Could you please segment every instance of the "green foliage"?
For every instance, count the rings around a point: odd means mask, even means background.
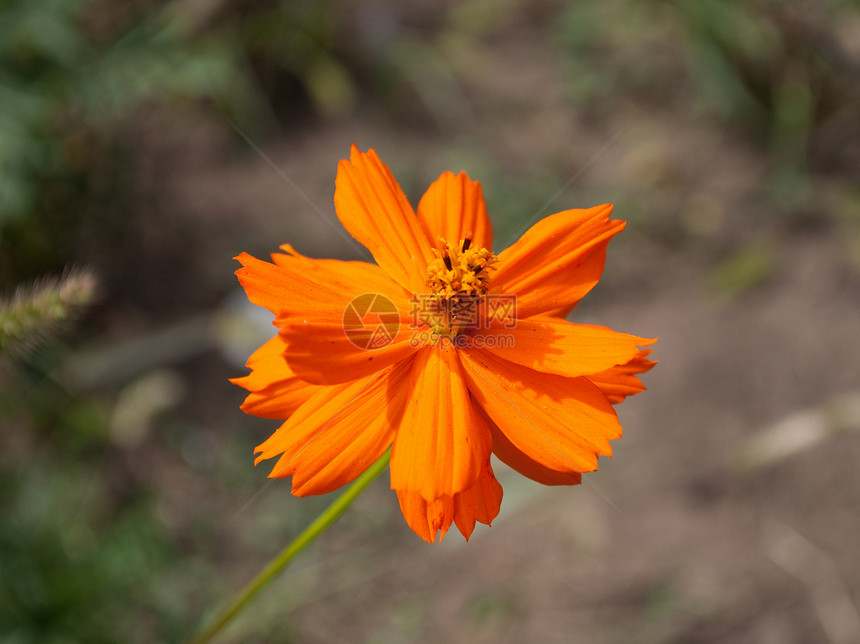
[[[15,350],[21,351],[32,346],[55,330],[58,325],[69,320],[92,300],[96,286],[94,277],[88,273],[73,272],[59,281],[48,281],[31,288],[20,288],[14,297],[7,303],[0,300],[0,358]]]
[[[343,60],[343,55],[338,46],[339,32],[346,7],[343,3],[306,2],[288,2],[274,3],[272,7],[265,3],[255,3],[245,16],[239,34],[241,46],[259,69],[259,74],[267,84],[277,85],[279,78],[289,77],[300,83],[316,109],[326,115],[342,115],[354,106],[357,90],[354,77]]]
[[[468,607],[469,616],[476,622],[485,624],[496,620],[507,621],[515,620],[522,612],[522,608],[519,604],[517,596],[507,591],[486,591],[472,600]]]
[[[841,0],[831,0],[817,4],[815,12],[791,3],[776,3],[760,0],[751,2],[738,0],[704,0],[697,2],[666,0],[674,11],[687,37],[687,46],[693,58],[697,86],[705,106],[724,120],[734,120],[744,126],[750,138],[758,138],[768,147],[777,170],[805,167],[808,139],[814,127],[827,117],[828,103],[846,98],[854,92],[849,65],[850,58],[833,32],[835,26],[856,13],[857,3]]]
[[[124,619],[134,606],[143,616],[158,590],[157,582],[150,577],[151,570],[165,565],[170,550],[166,535],[152,515],[151,502],[144,497],[128,500],[126,507],[109,518],[102,515],[110,490],[102,487],[103,480],[82,463],[51,464],[50,476],[39,468],[49,464],[37,461],[17,471],[0,472],[4,497],[4,521],[0,528],[0,638],[5,642],[54,643],[76,641],[94,642],[141,641],[141,626]],[[142,631],[168,636],[171,622],[167,611]]]
[[[165,509],[162,490],[164,472],[148,478],[128,463],[150,460],[155,452],[141,443],[125,448],[114,435],[115,411],[104,397],[79,395],[62,377],[44,372],[61,361],[64,352],[49,344],[13,370],[0,368],[0,422],[4,428],[0,461],[0,563],[0,641],[21,644],[37,644],[178,641],[187,636],[198,616],[199,606],[188,599],[205,597],[209,605],[212,569],[195,572],[176,535],[200,519],[192,513]],[[169,430],[159,436],[161,452],[168,452]],[[212,517],[206,516],[202,532],[212,531]],[[243,484],[242,498],[249,497],[247,472]]]
[[[773,254],[769,248],[758,245],[750,245],[735,254],[720,265],[712,273],[711,278],[712,284],[730,296],[736,296],[757,286],[767,279],[773,272],[776,267],[776,263]]]
[[[83,0],[11,0],[0,6],[0,269],[13,277],[30,276],[52,270],[72,259],[68,242],[58,243],[52,237],[60,229],[68,236],[74,235],[95,174],[110,162],[111,150],[122,150],[119,127],[124,118],[146,102],[207,97],[241,106],[231,92],[240,86],[233,40],[228,38],[208,39],[196,36],[181,16],[171,16],[165,11],[153,11],[140,15],[123,15],[130,10]],[[100,183],[110,183],[109,177],[101,176]]]

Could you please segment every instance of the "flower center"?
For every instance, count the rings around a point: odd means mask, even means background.
[[[489,249],[471,246],[471,233],[467,235],[457,246],[440,237],[439,240],[441,249],[432,249],[436,257],[428,266],[428,274],[427,285],[430,291],[430,296],[435,312],[431,326],[434,333],[455,336],[470,326],[476,326],[480,302],[488,290],[492,272],[496,269],[497,258]]]

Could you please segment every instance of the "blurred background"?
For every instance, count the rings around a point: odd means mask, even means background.
[[[223,642],[461,642],[848,643],[860,641],[860,185],[860,5],[850,0],[590,0],[355,1],[177,0],[167,3],[95,0],[4,0],[0,10],[0,641],[12,643],[182,641],[331,501],[325,498],[294,499],[285,480],[267,484],[268,466],[252,467],[252,451],[278,424],[240,413],[243,392],[226,381],[242,374],[248,353],[272,334],[268,313],[249,307],[232,274],[241,250],[263,257],[287,241],[311,257],[359,257],[336,228],[332,198],[337,164],[352,144],[377,149],[414,203],[443,170],[464,170],[483,185],[500,250],[535,216],[611,201],[629,227],[611,244],[604,279],[571,318],[654,337],[660,366],[643,378],[649,390],[618,408],[626,435],[581,488],[544,488],[496,465],[506,495],[493,528],[479,527],[467,545],[456,532],[432,547],[409,531],[383,475],[341,520],[223,634]]]

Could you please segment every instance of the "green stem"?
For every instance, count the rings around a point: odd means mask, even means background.
[[[230,604],[221,611],[210,625],[191,640],[189,644],[203,644],[210,641],[230,620],[299,553],[325,531],[351,504],[359,495],[388,465],[390,456],[390,449],[367,470],[322,513],[318,518],[285,548],[234,598]]]

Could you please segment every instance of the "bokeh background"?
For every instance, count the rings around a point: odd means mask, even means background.
[[[467,545],[456,532],[431,547],[408,530],[383,475],[342,519],[224,633],[221,642],[459,642],[850,643],[860,641],[860,13],[851,0],[516,0],[456,2],[199,0],[147,3],[134,0],[7,0],[0,4],[0,347],[0,641],[12,643],[182,641],[248,580],[331,500],[292,498],[287,481],[266,482],[267,466],[252,467],[251,452],[278,424],[241,414],[242,391],[229,384],[253,348],[272,334],[268,315],[247,305],[232,273],[241,250],[263,257],[286,241],[311,257],[360,257],[337,230],[332,201],[336,166],[352,144],[378,149],[414,202],[443,170],[464,171],[482,182],[501,249],[535,216],[612,201],[628,227],[611,245],[604,278],[572,318],[659,338],[658,367],[644,378],[649,390],[618,408],[626,435],[581,488],[544,488],[497,466],[506,496],[492,528],[479,527]]]

